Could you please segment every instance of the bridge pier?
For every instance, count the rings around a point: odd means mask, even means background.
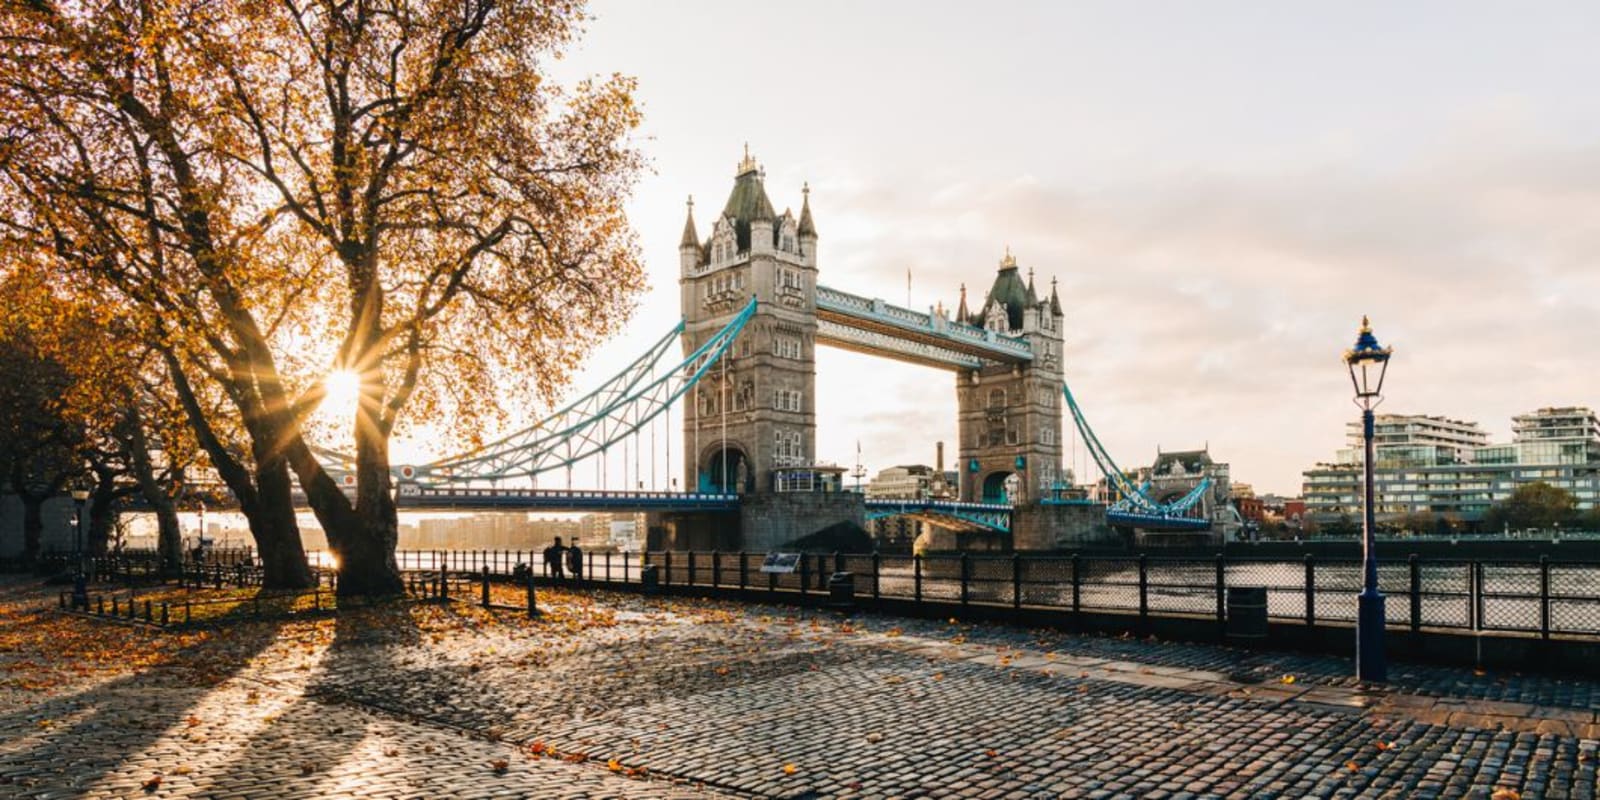
[[[1127,545],[1126,540],[1106,523],[1106,506],[1096,503],[1036,503],[1018,506],[1013,510],[1011,527],[1014,549],[1021,551],[1071,550],[1083,547],[1096,548],[1121,548]]]

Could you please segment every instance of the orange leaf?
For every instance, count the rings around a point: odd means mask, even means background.
[[[984,750],[984,755],[990,758],[994,758],[998,756],[998,752],[993,748]]]
[[[615,758],[608,760],[607,765],[608,769],[613,772],[622,772],[624,768],[620,761]]]
[[[1345,766],[1351,773],[1358,771],[1358,766],[1354,759],[1346,762]]]
[[[503,774],[508,770],[509,762],[504,759],[497,759],[490,762],[489,763],[495,773],[499,774]]]
[[[163,779],[162,775],[156,774],[141,784],[141,788],[147,792],[152,792],[159,788]]]
[[[1380,740],[1375,743],[1376,748],[1380,751],[1388,751],[1393,745],[1389,742]]]
[[[1519,792],[1513,789],[1502,787],[1497,787],[1491,795],[1491,800],[1520,800],[1521,796]]]
[[[797,766],[792,763],[786,763],[782,768],[783,773],[786,775],[794,775],[798,770]]]

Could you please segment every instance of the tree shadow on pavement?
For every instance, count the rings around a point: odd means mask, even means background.
[[[129,770],[131,758],[138,758],[156,742],[189,724],[193,711],[222,683],[233,676],[277,639],[282,622],[265,621],[240,624],[210,633],[201,640],[175,651],[169,659],[132,673],[56,697],[25,704],[0,714],[0,784],[0,795],[21,788],[31,793],[52,789],[82,792],[113,773]],[[114,623],[74,617],[69,624],[106,627],[107,643],[115,641]]]

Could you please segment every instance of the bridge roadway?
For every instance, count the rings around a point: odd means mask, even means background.
[[[1034,356],[1027,340],[971,326],[936,314],[914,311],[889,304],[880,299],[862,297],[825,286],[816,287],[816,312],[819,338],[823,343],[849,350],[943,369],[970,370],[995,362],[1013,364],[1030,362]]]
[[[434,488],[402,483],[395,498],[398,508],[413,510],[483,509],[543,509],[555,511],[637,511],[660,510],[693,511],[734,511],[740,507],[738,494],[668,492],[656,491],[506,489],[486,488]]]

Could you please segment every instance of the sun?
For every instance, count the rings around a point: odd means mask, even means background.
[[[358,373],[347,370],[337,370],[325,376],[324,383],[326,393],[322,404],[324,408],[337,411],[352,410],[356,407],[359,397],[361,379]]]

